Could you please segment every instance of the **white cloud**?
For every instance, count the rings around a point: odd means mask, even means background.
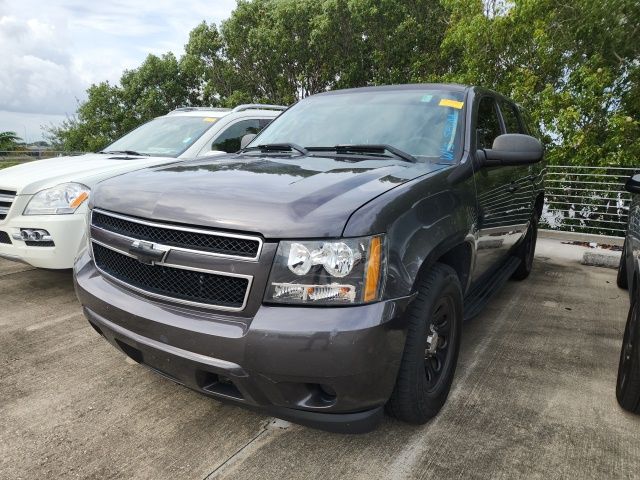
[[[0,111],[0,131],[14,131],[21,138],[27,142],[39,141],[44,139],[44,133],[42,127],[51,125],[58,126],[67,118],[63,115],[56,115]]]
[[[83,85],[71,69],[72,62],[70,53],[65,48],[64,40],[57,34],[55,26],[36,19],[22,21],[12,16],[2,16],[0,20],[0,43],[3,53],[3,67],[0,71],[0,109],[27,112],[58,113],[71,112],[75,110],[74,95],[82,93]]]
[[[123,70],[138,66],[149,53],[159,54],[170,50],[180,56],[190,31],[201,21],[220,23],[235,7],[235,0],[185,0],[180,2],[168,0],[116,0],[97,2],[82,0],[0,0],[0,51],[2,55],[2,67],[0,71],[0,119],[4,125],[12,112],[61,115],[74,113],[78,99],[84,99],[86,88],[92,83],[108,80],[114,83],[118,81]]]

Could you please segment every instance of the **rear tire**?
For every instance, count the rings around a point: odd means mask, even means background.
[[[628,317],[623,339],[620,357],[616,389],[616,395],[618,402],[622,408],[633,413],[640,413],[640,354],[639,350],[640,346],[640,304],[638,300],[638,292],[634,292],[634,296]]]
[[[538,218],[536,214],[533,214],[530,221],[530,224],[525,237],[519,247],[515,257],[520,260],[520,264],[513,274],[511,278],[515,280],[523,280],[527,278],[531,272],[533,265],[537,240],[538,228]]]
[[[403,356],[393,392],[386,407],[389,414],[405,422],[416,424],[423,424],[438,413],[446,401],[454,376],[459,352],[463,312],[462,291],[457,273],[449,266],[437,263],[418,283],[418,295],[407,310],[408,330]]]
[[[623,289],[628,290],[628,282],[627,271],[626,254],[627,242],[625,238],[622,252],[617,274],[617,284],[619,288]]]

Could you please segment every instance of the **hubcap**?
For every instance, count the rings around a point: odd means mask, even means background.
[[[437,302],[430,317],[429,332],[425,344],[424,357],[425,373],[429,388],[433,388],[438,381],[444,369],[447,360],[447,356],[449,349],[449,340],[451,332],[451,326],[453,322],[452,316],[454,312],[452,300],[448,297],[444,297]]]

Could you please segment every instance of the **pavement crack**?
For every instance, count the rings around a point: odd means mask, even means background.
[[[205,480],[211,480],[214,476],[228,465],[234,461],[243,451],[249,447],[269,430],[268,427],[268,422],[260,431],[245,444],[241,447],[228,458],[202,479]]]

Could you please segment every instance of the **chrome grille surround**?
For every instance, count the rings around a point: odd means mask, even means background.
[[[99,209],[94,209],[91,213],[91,222],[92,228],[96,228],[108,231],[112,234],[133,240],[153,241],[158,244],[174,250],[210,255],[225,258],[229,258],[246,261],[258,261],[262,250],[263,242],[261,237],[238,234],[230,234],[225,232],[221,232],[189,227],[185,227],[168,224],[164,224],[127,216],[106,211]],[[233,240],[241,240],[255,243],[257,247],[254,255],[249,256],[223,253],[191,247],[186,247],[167,242],[157,241],[157,239],[143,238],[137,235],[127,235],[114,230],[95,225],[93,217],[94,213],[131,223],[156,229],[195,234],[202,236],[216,237]]]
[[[215,232],[194,228],[184,227],[185,231],[214,235],[218,235],[232,238],[237,237],[259,242],[258,252],[254,260],[249,258],[179,247],[153,242],[153,247],[168,253],[160,261],[153,262],[150,267],[144,264],[147,271],[157,266],[160,274],[167,269],[182,270],[202,274],[199,285],[204,284],[204,277],[225,277],[237,285],[237,280],[242,279],[246,281],[246,288],[241,305],[235,306],[216,304],[215,299],[210,302],[195,301],[164,293],[160,293],[151,287],[147,288],[143,285],[135,285],[107,271],[97,263],[94,248],[95,244],[119,254],[131,258],[138,259],[138,257],[122,248],[123,244],[132,244],[139,239],[102,229],[93,224],[93,210],[90,219],[90,243],[92,256],[95,267],[104,277],[133,291],[168,302],[215,310],[238,312],[246,308],[253,281],[253,276],[210,268],[199,268],[189,265],[183,265],[172,261],[169,254],[173,251],[178,252],[185,252],[195,258],[208,258],[229,259],[234,261],[228,264],[232,267],[237,260],[249,263],[258,261],[262,248],[263,242],[261,238],[256,236],[236,235],[223,232]],[[182,229],[183,227],[161,224],[100,210],[95,210],[102,214],[116,216],[127,221],[149,224],[158,228]],[[94,238],[94,229],[96,234],[100,233],[101,240]],[[111,238],[112,242],[119,245],[110,244],[107,238]],[[143,242],[148,243],[145,238]]]

